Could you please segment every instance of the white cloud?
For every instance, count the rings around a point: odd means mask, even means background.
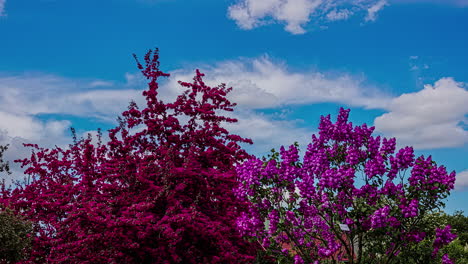
[[[460,172],[456,174],[455,189],[458,190],[464,190],[468,188],[468,170],[467,170]]]
[[[232,5],[228,8],[228,15],[231,19],[235,20],[238,26],[243,29],[251,29],[273,22],[277,22],[285,24],[285,30],[293,34],[302,34],[306,32],[304,27],[312,20],[316,23],[327,21],[347,20],[351,15],[361,13],[366,10],[367,14],[366,21],[371,21],[375,20],[377,12],[383,8],[386,2],[381,0],[360,0],[356,1],[348,0],[239,0],[236,4]]]
[[[468,113],[468,92],[465,88],[463,83],[457,83],[451,78],[442,78],[433,85],[426,85],[423,90],[413,93],[404,94],[392,100],[388,107],[389,113],[384,114],[376,118],[374,122],[377,130],[387,135],[395,136],[401,145],[412,145],[416,148],[421,149],[425,149],[451,147],[461,146],[468,142],[468,133],[461,124],[468,124],[468,119],[465,117]]]
[[[212,86],[224,83],[229,87],[235,87],[228,96],[231,101],[237,103],[236,111],[231,114],[240,121],[235,124],[228,124],[227,126],[231,132],[246,137],[252,138],[255,144],[253,148],[245,147],[256,154],[262,154],[272,148],[277,148],[282,145],[289,145],[297,140],[304,149],[309,142],[313,131],[300,127],[302,120],[289,120],[283,115],[273,116],[260,113],[258,109],[271,108],[279,109],[289,105],[325,103],[335,103],[367,108],[376,108],[383,109],[391,101],[391,96],[365,84],[365,81],[361,78],[344,73],[338,74],[332,74],[316,71],[290,71],[285,63],[274,61],[267,56],[257,58],[228,61],[219,63],[212,67],[201,67],[201,72],[205,73],[204,82]],[[164,100],[173,100],[180,91],[180,87],[177,83],[178,80],[189,81],[193,78],[193,71],[183,70],[171,72],[171,78],[161,86],[160,96]],[[127,76],[131,79],[138,79],[136,77]],[[317,118],[321,113],[317,113]]]
[[[244,29],[251,29],[265,23],[264,17],[271,17],[278,21],[286,23],[285,30],[294,34],[302,34],[306,31],[301,27],[309,21],[309,17],[322,2],[322,0],[288,0],[284,1],[280,0],[245,0],[229,7],[229,17],[235,20],[240,27]]]
[[[17,115],[5,112],[0,111],[0,129],[4,132],[4,137],[10,135],[34,141],[42,139],[42,138],[58,136],[62,134],[64,130],[68,129],[71,123],[67,121],[53,121],[43,122],[31,116],[27,115]]]
[[[5,178],[7,184],[10,184],[14,180],[21,180],[24,176],[23,169],[21,169],[19,164],[13,162],[14,160],[27,157],[31,154],[29,148],[23,147],[23,143],[37,143],[44,147],[51,147],[56,145],[61,147],[65,147],[71,142],[68,136],[71,123],[66,120],[60,120],[42,121],[32,116],[26,115],[17,115],[1,111],[0,112],[0,145],[9,145],[8,151],[5,152],[5,158],[10,164],[12,175],[0,175],[0,178]]]
[[[280,146],[288,146],[292,144],[296,141],[300,143],[301,148],[305,149],[307,144],[310,142],[313,131],[297,126],[304,121],[302,120],[293,120],[275,119],[270,116],[247,109],[243,109],[241,108],[232,113],[231,117],[238,119],[237,123],[226,124],[225,126],[231,133],[240,135],[240,136],[252,139],[255,144],[251,147],[245,144],[246,149],[251,153],[258,155],[264,155],[269,152],[270,149],[274,148],[278,151]]]
[[[334,103],[357,107],[385,109],[390,112],[375,119],[375,124],[380,131],[387,135],[396,136],[400,142],[407,143],[418,148],[433,148],[457,146],[468,142],[467,132],[458,124],[466,120],[468,93],[461,84],[449,78],[441,79],[433,86],[427,85],[423,90],[416,93],[404,94],[395,98],[366,84],[363,78],[344,73],[334,74],[314,70],[304,71],[291,71],[285,63],[272,60],[266,56],[256,58],[227,61],[219,63],[212,67],[202,67],[207,85],[214,85],[224,83],[235,88],[228,97],[239,105],[231,116],[238,119],[240,123],[227,125],[231,132],[254,139],[255,147],[247,148],[256,154],[265,154],[262,151],[299,141],[304,148],[313,131],[301,127],[302,120],[288,120],[287,116],[276,116],[263,114],[258,110],[266,108],[280,109],[285,106],[301,104]],[[39,119],[39,114],[61,115],[65,114],[86,118],[92,117],[111,122],[128,104],[129,100],[135,100],[139,106],[144,106],[144,99],[141,95],[141,91],[146,88],[146,82],[139,73],[125,74],[126,82],[122,83],[104,80],[79,80],[38,73],[34,74],[10,75],[0,74],[0,144],[11,144],[6,158],[11,160],[28,155],[29,151],[21,146],[21,142],[33,142],[43,146],[64,145],[70,143],[70,139],[68,129],[72,123],[64,119],[50,120]],[[161,84],[159,93],[162,99],[166,101],[173,100],[183,89],[177,84],[177,80],[190,81],[194,72],[183,69],[171,72],[172,76]],[[21,170],[17,167],[13,167],[17,173]]]
[[[379,12],[383,10],[386,5],[393,4],[428,3],[450,5],[460,7],[468,7],[468,0],[236,0],[238,2],[228,7],[228,17],[235,21],[238,26],[243,29],[248,30],[268,24],[275,23],[284,24],[285,30],[293,34],[304,34],[306,31],[305,27],[310,24],[314,27],[323,28],[323,23],[349,19],[352,15],[363,15],[364,22],[372,22],[376,20]]]
[[[0,16],[4,16],[5,14],[5,8],[6,0],[0,0]]]
[[[93,88],[98,87],[109,87],[113,86],[113,82],[107,81],[97,80],[95,81],[91,81],[93,82],[89,83],[89,86]]]
[[[383,9],[388,4],[386,0],[381,0],[376,3],[368,8],[367,10],[368,12],[366,18],[365,16],[365,21],[375,21],[377,17],[377,13]]]
[[[130,83],[111,86],[113,83],[97,80],[74,80],[46,74],[30,74],[12,75],[0,74],[0,123],[0,145],[10,145],[9,149],[5,154],[6,158],[10,163],[13,171],[12,175],[6,177],[8,184],[14,179],[23,179],[22,169],[13,160],[30,156],[30,149],[22,147],[22,143],[35,143],[45,147],[52,147],[56,145],[66,147],[71,141],[70,127],[72,122],[56,116],[56,120],[49,118],[45,120],[38,117],[39,114],[61,115],[66,114],[85,118],[94,117],[106,121],[114,121],[117,116],[128,104],[131,99],[143,99],[140,94],[141,90],[132,88]]]
[[[391,97],[375,88],[365,85],[364,79],[344,73],[340,74],[332,74],[316,71],[306,71],[302,72],[289,70],[285,63],[276,62],[266,56],[258,58],[223,62],[213,67],[201,68],[206,74],[206,82],[213,85],[221,83],[225,83],[229,86],[235,87],[230,96],[231,100],[246,108],[255,109],[280,107],[286,105],[322,103],[327,102],[338,103],[367,108],[385,108]],[[175,80],[190,80],[193,74],[180,71],[171,73],[173,82],[169,90],[178,89]]]
[[[26,74],[18,75],[0,76],[0,110],[19,115],[56,114],[68,114],[78,116],[96,117],[106,120],[113,120],[123,107],[125,107],[132,98],[139,98],[141,91],[134,88],[127,84],[114,85],[110,82],[95,80],[90,81],[69,79],[56,76],[55,75],[37,74]]]

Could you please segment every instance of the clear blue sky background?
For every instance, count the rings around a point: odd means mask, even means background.
[[[304,0],[258,5],[262,0],[241,1],[237,0],[118,0],[110,1],[0,0],[0,127],[0,144],[11,144],[10,159],[27,154],[18,143],[25,141],[38,142],[45,145],[70,143],[69,127],[74,126],[82,133],[115,125],[114,119],[130,100],[142,101],[139,94],[145,87],[136,70],[132,52],[142,56],[149,48],[160,47],[162,68],[173,76],[164,86],[168,98],[174,94],[174,80],[190,78],[194,68],[202,68],[213,83],[225,82],[239,89],[233,95],[239,102],[238,118],[242,122],[233,131],[253,138],[256,143],[250,150],[260,155],[282,144],[290,144],[296,139],[305,144],[316,129],[320,115],[329,114],[335,116],[340,106],[351,108],[351,119],[356,125],[364,122],[376,126],[379,133],[385,136],[395,136],[402,145],[415,145],[418,154],[432,155],[437,162],[458,173],[456,189],[447,201],[447,211],[462,210],[468,213],[468,90],[468,2],[463,0],[363,1]]]

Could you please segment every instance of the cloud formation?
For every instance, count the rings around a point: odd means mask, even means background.
[[[117,116],[126,106],[132,98],[138,98],[140,91],[130,88],[131,81],[124,84],[109,86],[113,83],[100,80],[76,80],[52,75],[35,73],[35,74],[8,75],[0,74],[0,123],[0,145],[9,145],[9,149],[5,154],[6,160],[10,161],[13,174],[5,178],[9,184],[13,178],[17,180],[23,178],[22,169],[13,160],[31,155],[29,149],[23,147],[23,143],[36,143],[44,147],[60,146],[65,147],[71,142],[70,129],[72,122],[59,115],[67,115],[88,118],[96,118],[106,122],[114,121]],[[39,117],[43,114],[47,114],[53,117],[45,119]]]
[[[368,8],[367,11],[368,12],[366,18],[365,16],[365,21],[374,21],[377,19],[377,15],[379,11],[380,11],[388,4],[386,0],[380,0]]]
[[[468,133],[463,127],[463,123],[468,123],[465,116],[468,112],[468,92],[463,84],[449,78],[444,78],[418,92],[405,94],[395,97],[366,84],[365,79],[345,73],[333,74],[314,70],[304,71],[291,71],[285,63],[264,56],[256,58],[225,61],[211,66],[201,67],[201,71],[206,74],[205,82],[212,86],[224,83],[235,88],[228,97],[239,105],[235,112],[227,114],[238,119],[239,123],[226,125],[232,132],[253,139],[255,146],[247,148],[255,154],[266,154],[262,151],[299,141],[303,147],[309,142],[313,131],[303,127],[303,120],[290,120],[287,115],[277,114],[265,114],[264,109],[273,109],[280,111],[286,106],[325,103],[331,103],[368,109],[379,109],[389,111],[375,119],[377,130],[387,136],[395,136],[401,144],[412,145],[419,149],[450,147],[460,146],[468,142]],[[113,125],[116,117],[127,107],[129,100],[135,100],[142,107],[145,103],[140,91],[146,88],[146,82],[139,73],[127,73],[125,82],[94,79],[73,79],[47,74],[0,74],[0,144],[10,144],[10,149],[7,153],[7,160],[13,160],[28,155],[29,151],[21,146],[23,142],[37,143],[43,146],[65,146],[71,142],[69,127],[74,124],[66,118],[72,117],[93,118]],[[194,70],[180,69],[171,72],[171,77],[162,82],[160,88],[160,97],[166,101],[171,101],[180,93],[181,88],[176,81],[191,81]],[[12,166],[17,175],[21,175],[19,167]],[[52,118],[41,118],[45,113]]]
[[[334,74],[317,71],[291,71],[285,63],[275,61],[267,56],[257,58],[236,60],[219,63],[213,67],[206,67],[201,70],[206,73],[206,82],[213,85],[223,83],[235,88],[229,97],[240,106],[252,109],[275,108],[287,105],[301,105],[319,103],[338,103],[370,109],[378,108],[382,109],[390,102],[391,96],[373,87],[366,85],[363,78],[344,73]],[[192,73],[184,71],[174,71],[172,75],[171,89],[177,89],[175,80],[190,80]]]
[[[374,22],[377,18],[379,13],[387,6],[393,4],[413,4],[417,3],[438,4],[460,7],[468,7],[468,0],[238,0],[228,8],[228,17],[236,22],[239,27],[243,29],[248,30],[269,24],[276,23],[283,24],[286,31],[295,34],[305,34],[307,27],[319,27],[331,22],[346,20],[354,16],[361,16],[365,22]]]
[[[455,188],[457,190],[464,190],[468,189],[468,170],[467,170],[457,173],[456,177]]]
[[[304,34],[306,31],[305,26],[312,20],[316,23],[322,23],[326,21],[346,20],[355,14],[360,14],[367,13],[364,21],[374,21],[377,16],[377,12],[381,11],[387,3],[385,0],[360,0],[356,1],[348,0],[240,0],[235,4],[231,5],[228,9],[228,16],[235,21],[240,28],[248,30],[270,23],[277,22],[285,25],[285,30],[293,34]]]
[[[238,103],[237,112],[231,113],[240,123],[227,125],[233,132],[253,139],[257,150],[264,150],[298,141],[305,145],[313,132],[300,127],[301,120],[289,120],[284,117],[262,114],[260,109],[269,108],[281,108],[289,105],[328,102],[342,103],[367,108],[374,108],[383,105],[391,99],[378,91],[364,85],[362,79],[347,74],[333,75],[315,71],[298,72],[290,71],[285,63],[274,61],[266,56],[256,58],[221,62],[213,67],[201,67],[206,74],[205,82],[212,86],[224,83],[235,88],[229,96],[232,101]],[[135,100],[139,106],[144,106],[144,99],[141,95],[141,91],[146,88],[146,82],[139,73],[127,73],[125,83],[119,83],[114,81],[94,79],[90,80],[71,79],[53,75],[36,73],[27,73],[18,75],[0,74],[0,118],[1,144],[11,144],[8,156],[12,160],[27,154],[21,146],[21,142],[33,142],[43,146],[64,145],[70,143],[69,128],[72,124],[65,116],[72,116],[84,118],[96,118],[104,122],[113,123],[120,112],[124,110],[130,100]],[[190,81],[194,74],[192,70],[181,69],[171,72],[171,77],[160,84],[160,97],[166,101],[174,100],[181,90],[177,80]],[[40,117],[46,114],[56,119],[44,119]]]
[[[127,80],[127,83],[114,85],[112,82],[99,80],[78,80],[65,78],[53,75],[43,74],[30,74],[0,76],[0,89],[2,92],[0,95],[0,111],[5,111],[20,116],[44,114],[66,114],[78,116],[84,116],[97,118],[105,120],[115,120],[116,115],[131,99],[139,96],[140,91],[134,88],[131,80]]]
[[[457,82],[452,78],[442,78],[433,85],[425,85],[423,90],[413,93],[403,94],[393,99],[388,107],[389,112],[377,117],[374,122],[376,129],[386,135],[390,135],[396,137],[400,144],[411,145],[418,149],[425,149],[453,147],[461,146],[468,143],[468,132],[464,127],[468,122],[466,117],[468,113],[468,92],[465,87],[465,84]]]

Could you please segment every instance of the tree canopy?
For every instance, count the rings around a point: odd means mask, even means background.
[[[220,115],[223,111],[232,111],[234,106],[225,96],[231,89],[222,84],[213,88],[204,83],[202,74],[197,70],[193,82],[178,82],[184,90],[174,102],[164,103],[158,96],[159,79],[170,75],[159,70],[159,50],[149,51],[144,58],[144,64],[137,61],[137,65],[148,82],[148,87],[143,93],[147,104],[142,110],[133,101],[119,119],[119,125],[108,132],[109,141],[103,142],[101,132],[98,136],[98,142],[94,144],[91,137],[76,140],[67,148],[56,147],[49,149],[32,144],[25,145],[33,149],[31,157],[19,161],[33,181],[29,184],[3,191],[0,204],[8,206],[35,224],[31,256],[25,263],[243,263],[253,260],[256,253],[256,246],[243,240],[235,228],[235,219],[245,208],[245,203],[235,199],[232,191],[236,183],[234,165],[250,156],[238,144],[252,141],[230,133],[222,127],[222,123],[232,123],[238,120]]]

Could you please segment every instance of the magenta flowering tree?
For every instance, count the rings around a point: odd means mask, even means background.
[[[98,143],[93,143],[91,137],[75,141],[68,149],[59,148],[45,149],[35,145],[29,145],[33,150],[31,157],[20,161],[26,169],[25,174],[31,176],[32,183],[9,190],[3,190],[0,202],[19,213],[34,224],[36,235],[33,239],[31,257],[26,263],[250,263],[256,254],[256,245],[245,242],[235,228],[235,220],[245,208],[246,203],[236,200],[232,190],[236,186],[234,165],[250,156],[237,143],[251,141],[232,134],[222,127],[223,122],[235,122],[237,120],[219,115],[224,111],[232,111],[234,106],[225,96],[231,89],[224,86],[210,87],[203,82],[203,74],[198,71],[192,82],[179,82],[184,90],[173,103],[165,103],[158,98],[158,78],[170,76],[159,69],[159,56],[157,50],[146,53],[144,65],[138,63],[139,68],[148,80],[148,89],[142,93],[146,98],[146,106],[141,110],[132,102],[127,111],[123,112],[119,126],[109,131],[110,141],[103,143],[99,134]]]
[[[273,150],[268,159],[250,159],[237,168],[238,179],[242,182],[235,191],[238,198],[251,203],[249,211],[242,213],[237,222],[238,229],[244,236],[252,241],[257,241],[275,258],[302,263],[333,262],[347,260],[351,263],[397,263],[396,256],[432,235],[424,219],[426,215],[443,207],[443,199],[447,197],[454,186],[455,172],[448,174],[444,166],[439,166],[429,157],[415,157],[411,146],[396,150],[396,140],[372,135],[374,127],[354,126],[348,120],[349,110],[340,109],[337,121],[332,123],[330,116],[321,118],[318,136],[313,135],[303,158],[299,158],[298,144],[291,145],[288,149],[281,147],[279,154]],[[450,227],[437,229],[433,242],[433,254],[436,258],[439,249],[453,240],[454,236],[450,231]],[[448,262],[448,256],[444,256],[443,261]]]

